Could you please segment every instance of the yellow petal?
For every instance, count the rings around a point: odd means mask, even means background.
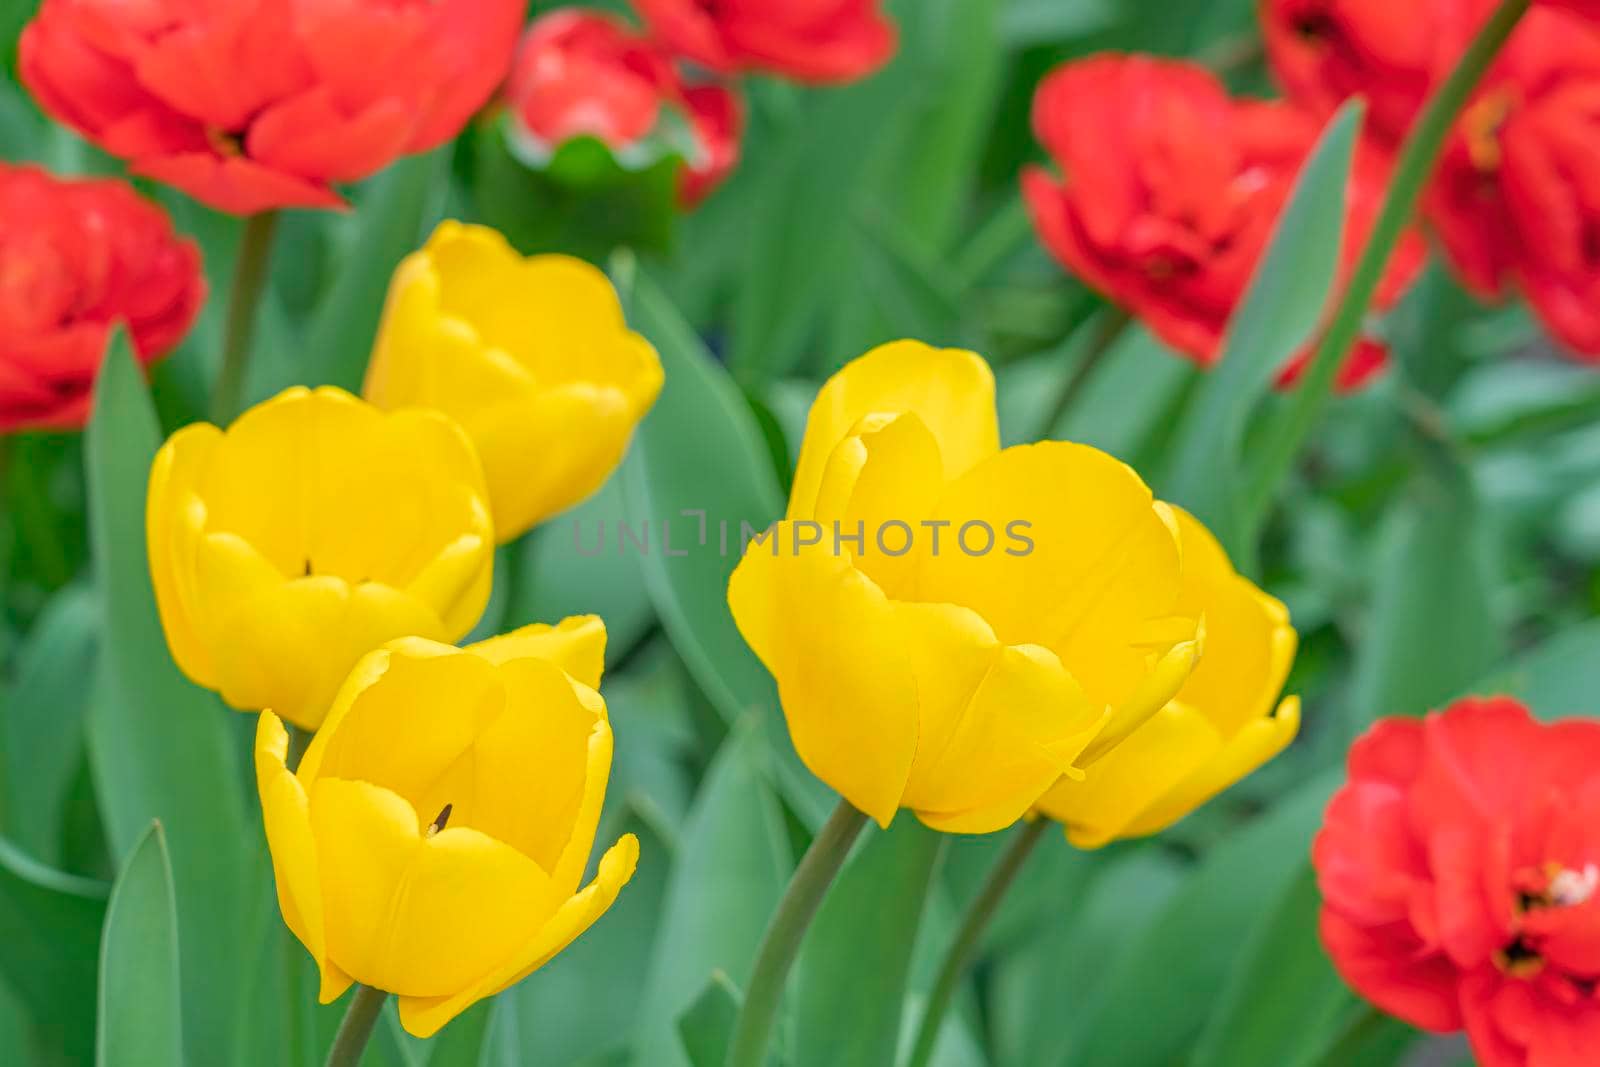
[[[420,1038],[430,1037],[474,1002],[506,989],[548,962],[597,921],[609,908],[636,870],[639,852],[637,838],[625,834],[601,859],[595,880],[581,892],[567,900],[528,942],[517,946],[504,963],[479,982],[453,995],[430,998],[402,996],[397,1003],[402,1024],[409,1033]]]
[[[796,750],[809,769],[858,808],[886,827],[899,806],[917,747],[916,687],[904,663],[894,606],[872,582],[823,545],[793,551],[797,531],[789,523],[779,523],[765,540],[752,542],[729,582],[729,604],[740,632],[777,681],[781,703]]]
[[[286,767],[288,735],[281,721],[269,711],[259,715],[255,748],[255,765],[265,830],[272,861],[280,909],[287,926],[302,943],[319,967],[324,992],[335,990],[333,997],[340,995],[350,980],[327,959],[321,882],[307,795],[294,775]]]
[[[543,926],[555,908],[546,874],[524,855],[476,830],[451,826],[426,836],[412,807],[393,792],[365,782],[320,777],[312,789],[310,811],[324,887],[329,954],[354,980],[404,996],[434,997],[452,995],[479,980],[504,957],[506,942],[519,943]]]
[[[555,625],[538,623],[468,646],[466,650],[497,664],[523,658],[544,660],[555,664],[590,689],[598,689],[602,678],[607,635],[603,620],[596,615],[571,616]]]
[[[1096,848],[1126,834],[1128,826],[1175,785],[1189,776],[1222,748],[1222,739],[1203,715],[1176,703],[1164,708],[1086,772],[1083,780],[1062,779],[1039,799],[1038,808],[1066,826],[1069,839],[1079,848]]]
[[[482,724],[469,751],[471,794],[466,800],[447,794],[447,784],[436,785],[422,802],[424,811],[454,801],[464,825],[471,825],[523,852],[556,878],[561,896],[575,890],[592,840],[591,824],[575,871],[562,865],[579,823],[603,799],[611,758],[611,734],[598,693],[578,684],[550,662],[518,658],[496,668],[478,660],[500,677],[505,693],[505,712]]]
[[[1138,695],[1171,647],[1152,646],[1150,624],[1173,615],[1179,591],[1180,559],[1176,538],[1143,482],[1128,466],[1090,447],[1059,442],[1011,448],[976,467],[950,486],[934,515],[954,532],[966,523],[985,522],[995,533],[998,546],[1011,546],[1006,532],[1019,522],[1033,549],[1005,547],[976,556],[948,550],[919,557],[918,599],[961,604],[981,614],[1005,644],[1037,644],[1052,649],[1094,702],[1116,708]]]
[[[997,451],[999,439],[992,372],[982,358],[968,351],[935,348],[910,340],[883,345],[846,365],[824,385],[811,410],[801,448],[787,515],[791,520],[813,517],[824,470],[835,448],[869,415],[915,413],[938,443],[945,477],[954,479]]]
[[[1183,554],[1183,590],[1179,610],[1206,616],[1205,653],[1181,690],[1177,699],[1207,715],[1226,737],[1267,715],[1281,692],[1295,654],[1296,638],[1285,606],[1236,573],[1218,541],[1187,512],[1174,508]]]
[[[205,526],[207,509],[198,492],[223,435],[216,427],[199,423],[175,433],[159,451],[153,465],[147,495],[146,528],[150,570],[162,624],[173,657],[186,676],[203,687],[214,688],[216,674],[207,630],[195,614],[201,610],[195,575],[195,554]]]
[[[918,525],[919,518],[930,513],[942,491],[944,479],[939,445],[917,415],[906,414],[897,416],[869,416],[834,451],[824,471],[814,518],[825,528],[825,543],[841,552],[849,552],[858,569],[869,576],[891,599],[909,596],[914,585],[918,554],[931,544]]]
[[[1262,766],[1286,748],[1297,733],[1300,720],[1299,698],[1289,697],[1282,702],[1275,715],[1264,717],[1246,725],[1232,736],[1218,753],[1177,784],[1126,827],[1124,836],[1143,836],[1163,830]]]
[[[1004,828],[1026,813],[1042,792],[1071,768],[1072,762],[1100,725],[1101,709],[1090,704],[1052,652],[1035,646],[1003,647],[973,613],[949,606],[901,605],[905,653],[916,676],[921,706],[921,740],[904,802],[925,824],[951,832],[986,833]]]
[[[435,556],[405,587],[404,592],[414,600],[429,607],[442,623],[442,634],[446,639],[455,640],[470,632],[481,617],[492,585],[492,568],[484,563],[489,546],[483,537],[475,533],[464,533]]]
[[[487,661],[435,643],[407,639],[390,646],[380,672],[364,672],[369,681],[347,701],[338,701],[339,714],[320,731],[314,760],[308,751],[304,779],[326,777],[365,781],[393,791],[430,820],[446,802],[456,805],[451,825],[480,825],[472,818],[473,788],[464,785],[462,795],[440,797],[435,793],[463,774],[470,780],[473,747],[484,730],[501,717],[507,706],[506,685],[498,670]]]

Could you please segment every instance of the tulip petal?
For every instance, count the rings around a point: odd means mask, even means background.
[[[1071,844],[1080,848],[1098,848],[1125,834],[1128,826],[1172,788],[1172,782],[1186,779],[1220,751],[1223,741],[1204,715],[1178,704],[1168,705],[1087,771],[1082,782],[1063,778],[1038,800],[1039,809],[1064,824]]]
[[[885,828],[900,805],[918,745],[917,687],[905,666],[894,604],[866,577],[819,545],[794,551],[797,530],[789,523],[778,523],[764,539],[752,542],[729,582],[729,604],[740,631],[777,681],[781,703],[797,752],[810,770]]]
[[[1093,700],[1116,708],[1138,695],[1171,649],[1185,641],[1170,625],[1181,583],[1180,551],[1166,513],[1155,505],[1150,490],[1128,466],[1096,449],[1060,441],[1011,448],[978,465],[950,486],[934,515],[953,529],[981,520],[998,532],[1024,522],[1033,548],[1019,555],[949,551],[919,557],[918,599],[960,604],[978,612],[1006,645],[1038,644],[1052,649]]]
[[[203,482],[223,435],[216,427],[199,423],[176,432],[161,448],[153,465],[147,497],[146,526],[151,576],[162,624],[173,657],[188,678],[207,688],[215,687],[216,670],[205,631],[195,613],[202,600],[194,586],[194,558],[206,519],[206,507],[197,493],[197,486]]]
[[[1020,818],[1052,783],[1070,771],[1074,759],[1099,727],[1103,710],[1089,702],[1052,652],[1038,647],[1001,647],[986,624],[969,610],[945,605],[899,604],[896,616],[898,643],[915,680],[919,700],[920,728],[917,754],[902,804],[935,829],[961,827],[957,832],[984,833],[1001,829]]]
[[[538,932],[482,980],[453,995],[429,998],[401,995],[398,1005],[401,1022],[407,1031],[418,1038],[428,1038],[472,1004],[505,989],[526,977],[567,947],[607,911],[636,869],[639,852],[638,840],[631,834],[623,836],[601,859],[595,879],[579,893],[567,900]]]
[[[571,616],[554,625],[539,623],[528,625],[511,632],[467,646],[466,650],[497,665],[524,658],[543,660],[557,665],[575,679],[591,689],[599,689],[602,677],[607,636],[604,622],[598,615]]]
[[[800,453],[787,515],[791,520],[813,517],[824,471],[835,448],[868,415],[914,413],[939,444],[945,478],[956,478],[999,450],[993,374],[982,358],[971,352],[952,349],[936,349],[916,341],[901,341],[876,348],[845,366],[825,384],[812,407]]]
[[[416,811],[398,794],[366,782],[320,777],[312,788],[310,810],[323,875],[330,956],[357,981],[404,996],[446,996],[468,986],[503,956],[505,942],[522,942],[544,925],[554,909],[546,873],[521,853],[474,829],[451,826],[425,837]]]
[[[255,765],[265,828],[272,860],[280,909],[286,924],[309,952],[320,969],[324,1003],[341,995],[351,980],[327,959],[323,901],[316,847],[310,819],[308,798],[298,779],[286,767],[288,735],[281,721],[270,712],[263,712],[258,719],[255,748]]]
[[[1144,836],[1165,829],[1264,765],[1284,750],[1296,736],[1300,722],[1300,702],[1296,696],[1283,699],[1275,714],[1248,724],[1229,738],[1219,752],[1138,816],[1124,831],[1125,836]]]

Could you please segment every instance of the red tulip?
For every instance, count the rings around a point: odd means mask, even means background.
[[[1428,215],[1465,283],[1482,296],[1497,296],[1513,285],[1522,289],[1552,334],[1583,356],[1600,359],[1600,126],[1600,30],[1574,14],[1541,10],[1530,14],[1464,114],[1448,147],[1428,199]]]
[[[278,207],[340,207],[343,202],[331,184],[362,179],[404,154],[424,151],[452,138],[503,78],[523,15],[526,0],[342,0],[319,3],[243,0],[201,4],[180,0],[113,3],[106,0],[46,0],[20,39],[21,76],[47,111],[114,155],[128,159],[136,172],[171,184],[215,208],[244,215]]]
[[[896,50],[897,30],[880,9],[879,0],[635,0],[634,5],[652,30],[674,53],[716,72],[764,71],[812,83],[847,82],[866,76],[885,64]]]
[[[1368,103],[1367,129],[1369,134],[1392,147],[1399,144],[1440,76],[1448,73],[1493,5],[1493,0],[1305,0],[1260,0],[1260,17],[1272,69],[1288,96],[1320,117],[1328,117],[1351,96],[1364,96]]]
[[[1206,366],[1217,360],[1229,319],[1242,298],[1319,131],[1317,120],[1287,104],[1231,99],[1215,76],[1193,64],[1138,56],[1106,55],[1065,65],[1042,82],[1034,101],[1034,131],[1065,176],[1057,180],[1039,167],[1023,172],[1023,192],[1045,246],[1084,282],[1131,311],[1168,344]],[[1368,143],[1360,150],[1348,197],[1350,214],[1344,266],[1350,270],[1375,218],[1389,170],[1387,154]],[[1415,278],[1425,251],[1413,235],[1395,256],[1379,298],[1380,306],[1390,306]],[[1384,348],[1365,341],[1341,370],[1341,385],[1354,388],[1383,364]],[[1284,371],[1291,381],[1303,356]]]
[[[687,206],[697,203],[726,177],[738,160],[743,121],[742,102],[734,92],[721,84],[685,84],[662,47],[608,16],[578,9],[561,9],[534,21],[518,50],[506,95],[519,139],[531,145],[533,156],[546,157],[567,140],[590,135],[605,143],[620,161],[649,165],[668,149],[681,150],[686,158],[679,197]],[[672,146],[666,132],[669,114],[684,128],[690,144]]]
[[[1465,700],[1425,720],[1391,719],[1380,722],[1350,749],[1348,783],[1332,798],[1312,853],[1323,897],[1321,928],[1323,944],[1344,979],[1381,1009],[1424,1029],[1442,1032],[1466,1028],[1480,1067],[1590,1067],[1600,1042],[1600,723],[1582,720],[1541,726],[1515,700]]]
[[[205,292],[198,249],[192,241],[178,239],[164,213],[119,181],[58,180],[37,167],[0,165],[0,430],[80,427],[88,413],[92,385],[113,324],[125,324],[141,363],[150,364],[175,346],[191,326]]]

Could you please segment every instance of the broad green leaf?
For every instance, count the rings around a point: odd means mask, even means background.
[[[71,1063],[88,1063],[93,1054],[95,966],[109,888],[103,883],[62,873],[37,862],[0,837],[0,959],[0,969],[17,998],[26,1005],[45,1044],[61,1048]]]
[[[1437,455],[1416,478],[1409,494],[1391,511],[1384,525],[1371,612],[1358,641],[1346,740],[1351,740],[1377,718],[1394,714],[1420,716],[1454,696],[1485,673],[1485,665],[1499,661],[1506,641],[1494,602],[1496,584],[1490,569],[1485,515],[1468,472],[1447,455]]]
[[[685,1053],[693,1067],[724,1067],[727,1052],[742,1002],[741,994],[724,973],[718,971],[713,973],[700,994],[678,1020],[678,1029]]]
[[[741,638],[726,602],[727,582],[743,551],[742,530],[762,530],[782,514],[783,504],[768,463],[764,441],[738,388],[646,275],[620,281],[631,323],[657,347],[666,371],[666,383],[657,404],[643,422],[622,472],[632,546],[644,542],[642,561],[646,587],[665,630],[698,685],[729,724],[758,708],[762,733],[777,758],[777,772],[787,798],[815,826],[826,817],[830,801],[826,790],[805,770],[792,750],[771,677]]]
[[[691,1067],[678,1040],[676,1024],[713,972],[721,970],[740,988],[748,979],[759,942],[793,869],[793,859],[780,806],[765,777],[766,752],[751,723],[743,723],[732,732],[709,769],[686,826],[669,876],[633,1043],[638,1062],[653,1067]]]
[[[1353,101],[1333,119],[1305,165],[1276,228],[1275,235],[1229,325],[1221,359],[1210,372],[1185,413],[1176,436],[1172,456],[1173,468],[1162,487],[1163,495],[1192,510],[1215,531],[1237,561],[1253,559],[1255,530],[1242,511],[1247,499],[1240,479],[1244,458],[1244,439],[1250,417],[1284,365],[1306,344],[1321,321],[1336,279],[1343,245],[1347,185],[1361,122],[1361,104]]]
[[[1314,871],[1307,862],[1251,934],[1190,1061],[1191,1067],[1235,1067],[1242,1064],[1285,1064],[1315,1049],[1331,1047],[1339,1038],[1344,1017],[1357,1000],[1330,965],[1318,938],[1318,915],[1321,904]]]
[[[1477,683],[1471,692],[1482,695],[1507,694],[1522,700],[1541,718],[1554,719],[1575,716],[1600,717],[1600,634],[1600,620],[1594,620],[1558,634]]]
[[[1083,1039],[1065,1063],[1075,1067],[1168,1067],[1189,1047],[1202,1028],[1238,958],[1240,947],[1261,915],[1301,870],[1325,805],[1341,776],[1331,771],[1314,778],[1278,800],[1272,809],[1240,828],[1209,852],[1163,911],[1144,927],[1138,943],[1104,973],[1098,1006],[1081,1021]]]
[[[327,273],[334,279],[313,314],[303,348],[310,358],[301,360],[305,384],[333,384],[356,393],[360,390],[392,273],[404,257],[420,247],[440,213],[449,172],[450,145],[394,163],[360,190],[360,207],[337,237],[342,248],[333,254],[334,267]]]
[[[426,1043],[424,1064],[428,1067],[480,1067],[488,1054],[488,1043],[495,1014],[502,1009],[503,999],[497,997],[481,1000],[448,1024],[437,1036]]]
[[[5,820],[6,832],[12,841],[46,864],[59,865],[64,814],[69,793],[84,758],[83,720],[89,704],[98,636],[98,601],[91,589],[77,583],[57,593],[40,617],[19,656],[16,680],[3,700]]]
[[[1087,857],[1066,847],[1057,829],[1039,850],[1076,857],[1094,869],[1064,885],[1059,877],[1052,883],[1060,887],[1052,915],[1034,914],[1015,949],[1000,956],[993,967],[993,1019],[999,1063],[1050,1065],[1060,1063],[1067,1050],[1083,1039],[1083,1028],[1103,1004],[1106,989],[1103,977],[1140,944],[1140,934],[1154,918],[1162,914],[1188,872],[1174,858],[1158,849],[1141,848],[1124,855]],[[1044,872],[1033,869],[1016,889],[1024,889]]]
[[[188,683],[171,660],[154,600],[145,548],[145,499],[148,476],[160,438],[147,390],[122,333],[111,342],[97,385],[94,412],[87,429],[86,456],[94,562],[104,624],[101,662],[105,699],[95,701],[87,724],[90,755],[108,841],[119,864],[131,853],[152,820],[160,821],[167,835],[180,923],[186,1047],[197,1063],[227,1063],[226,1043],[240,996],[237,978],[246,874],[262,844],[261,830],[244,817],[241,722],[213,696]]]
[[[871,830],[828,891],[802,946],[791,987],[795,1067],[880,1067],[893,1062],[900,1031],[900,1016],[923,910],[944,838],[904,812],[888,831]]]
[[[105,917],[105,929],[100,951],[99,1016],[96,1046],[96,1067],[144,1067],[157,1064],[179,1067],[184,1061],[180,996],[178,928],[171,869],[161,824],[154,822],[126,860],[113,888]]]

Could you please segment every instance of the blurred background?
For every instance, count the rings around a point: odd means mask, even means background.
[[[595,498],[501,550],[485,633],[577,613],[601,613],[611,633],[605,689],[619,741],[601,841],[632,830],[644,845],[638,875],[608,917],[556,962],[428,1043],[385,1023],[368,1064],[701,1067],[691,1056],[698,995],[721,972],[741,982],[770,911],[830,800],[789,749],[770,679],[739,638],[722,599],[732,558],[578,550],[623,523],[671,523],[674,545],[696,541],[698,517],[763,526],[781,512],[807,409],[822,378],[874,345],[901,336],[978,350],[995,365],[1006,444],[1048,436],[1090,442],[1134,464],[1161,493],[1177,431],[1208,375],[1134,323],[1099,353],[1113,310],[1054,261],[1035,237],[1018,185],[1023,166],[1046,161],[1028,124],[1034,87],[1060,61],[1110,49],[1197,58],[1239,92],[1274,94],[1251,0],[890,0],[901,46],[887,66],[853,85],[810,87],[762,75],[743,78],[746,126],[736,168],[691,211],[680,206],[671,147],[643,165],[581,138],[533,165],[494,106],[448,146],[404,160],[348,190],[352,211],[284,214],[247,391],[253,402],[296,382],[358,388],[391,270],[447,216],[497,226],[523,251],[571,251],[611,269],[635,326],[661,349],[668,385],[623,466]],[[1464,692],[1513,691],[1546,717],[1600,711],[1600,374],[1560,354],[1522,304],[1480,305],[1437,258],[1382,326],[1395,366],[1367,389],[1337,397],[1267,517],[1252,575],[1288,603],[1303,646],[1288,688],[1307,704],[1301,738],[1277,761],[1161,836],[1082,854],[1051,835],[994,923],[938,1050],[941,1067],[1288,1067],[1470,1064],[1464,1045],[1434,1042],[1369,1010],[1336,979],[1318,944],[1308,846],[1351,740],[1380,714],[1418,714]],[[97,731],[96,707],[131,685],[156,704],[197,699],[168,663],[107,664],[109,647],[165,648],[136,619],[108,616],[94,565],[137,528],[90,520],[96,484],[112,493],[119,468],[73,433],[24,433],[5,439],[0,561],[0,1063],[83,1063],[95,1012],[95,947],[120,830],[107,826],[121,780],[104,764],[123,739]],[[913,1019],[958,916],[1007,842],[1006,835],[952,840],[921,914],[887,848],[839,885],[802,957],[786,1033],[793,1065],[854,1063],[841,1041],[857,1017],[894,1017],[875,979],[906,969]],[[244,812],[235,861],[243,888],[215,921],[231,947],[208,977],[219,1011],[193,1064],[311,1064],[337,1025],[340,1007],[314,1008],[314,969],[277,919],[246,761],[252,719],[212,713],[240,766],[204,780],[239,789],[221,802],[196,778],[194,801]],[[138,182],[201,246],[213,293],[188,339],[151,377],[161,435],[203,417],[221,342],[224,285],[242,225],[160,185]],[[15,41],[34,4],[9,0],[1,13],[0,156],[75,175],[124,174],[122,165],[43,117],[15,78]],[[920,833],[906,816],[885,837]],[[908,922],[917,949],[899,958]]]

